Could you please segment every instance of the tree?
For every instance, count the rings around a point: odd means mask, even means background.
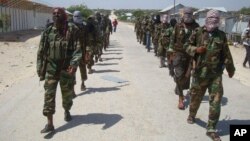
[[[86,5],[84,5],[80,4],[82,5],[77,5],[71,6],[68,8],[67,9],[68,11],[72,13],[77,10],[78,11],[80,11],[82,15],[86,18],[90,16],[92,13],[93,15],[93,11],[89,9],[88,8]]]
[[[250,7],[246,8],[248,7],[244,7],[240,9],[239,12],[240,14],[249,15],[250,15]]]
[[[140,17],[144,15],[144,11],[140,10],[137,10],[132,13],[134,17],[137,17],[135,18]]]

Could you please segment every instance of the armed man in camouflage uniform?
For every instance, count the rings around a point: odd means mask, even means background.
[[[193,31],[199,26],[195,21],[193,18],[193,13],[192,8],[186,7],[183,11],[183,22],[180,23],[176,25],[174,29],[173,34],[171,37],[169,48],[168,52],[172,52],[172,54],[170,58],[172,58],[171,61],[170,61],[174,68],[174,79],[176,83],[175,93],[180,96],[179,97],[178,108],[182,110],[185,109],[184,100],[183,90],[188,89],[189,89],[190,81],[189,69],[191,64],[189,55],[186,54],[184,45],[188,40]]]
[[[140,21],[141,17],[137,17],[135,23],[134,30],[136,34],[137,40],[137,42],[140,42]]]
[[[167,32],[166,31],[169,27],[169,23],[167,21],[167,17],[165,17],[162,21],[161,25],[160,26],[160,33],[159,37],[160,36],[158,41],[159,47],[157,51],[158,53],[159,58],[160,56],[160,68],[165,67],[166,67],[165,62],[166,52],[166,48],[169,46],[170,40],[169,36],[166,35]]]
[[[144,34],[145,36],[144,32],[144,28],[143,23],[145,16],[141,16],[139,24],[139,30],[140,38],[139,36],[140,40],[140,44],[146,45],[146,41],[144,37],[145,37]]]
[[[53,119],[53,115],[55,112],[55,100],[56,96],[57,84],[60,83],[61,90],[62,96],[62,101],[63,107],[65,111],[64,120],[67,121],[71,121],[71,116],[69,111],[73,103],[72,98],[73,89],[72,88],[74,84],[74,74],[82,56],[80,45],[80,41],[78,37],[79,31],[78,27],[75,24],[66,22],[66,14],[64,8],[55,8],[53,11],[53,19],[54,23],[49,25],[42,34],[37,56],[37,73],[41,80],[45,80],[44,86],[45,92],[44,102],[43,115],[47,117],[48,122],[43,130],[41,130],[41,133],[46,133],[54,130]]]
[[[81,42],[82,56],[82,60],[81,58],[79,66],[81,77],[82,82],[81,85],[81,91],[87,90],[86,89],[86,87],[84,81],[88,80],[87,79],[87,75],[86,64],[84,58],[85,60],[86,48],[86,39],[87,41],[86,36],[87,36],[86,23],[84,20],[82,15],[80,11],[74,11],[73,16],[73,22],[77,25],[80,30],[79,38]],[[76,97],[75,91],[73,94],[73,97]]]
[[[96,40],[97,38],[97,54],[95,54],[95,60],[97,63],[99,58],[99,61],[103,61],[102,60],[101,56],[103,52],[102,53],[103,45],[104,33],[103,24],[103,20],[102,16],[100,12],[96,12],[95,15],[95,26],[98,38],[97,36]]]
[[[176,26],[177,20],[173,18],[170,20],[170,24],[169,28],[165,29],[162,34],[159,43],[160,41],[161,46],[165,49],[166,53],[167,60],[168,64],[168,67],[171,63],[170,61],[170,57],[171,51],[169,54],[168,50],[169,50],[170,39],[174,30],[175,24]],[[171,71],[170,68],[169,66],[169,71]],[[169,74],[171,75],[170,72]]]
[[[141,29],[142,31],[142,40],[143,46],[144,44],[146,48],[147,48],[146,44],[147,46],[147,32],[149,32],[149,30],[147,30],[149,17],[150,16],[146,15],[143,17]]]
[[[103,45],[104,50],[106,51],[106,49],[109,45],[110,34],[112,34],[112,24],[110,19],[109,18],[109,14],[105,14],[107,15],[104,15],[103,20],[103,27],[104,31],[102,32],[104,32]]]
[[[215,141],[220,141],[220,137],[216,134],[216,125],[219,119],[220,114],[221,100],[223,96],[223,91],[222,76],[224,68],[226,68],[229,78],[233,77],[235,70],[233,59],[230,52],[227,42],[226,34],[222,31],[218,29],[219,25],[219,12],[216,10],[210,10],[207,14],[205,26],[198,28],[193,34],[190,38],[190,42],[186,52],[191,55],[195,62],[195,68],[194,70],[191,88],[191,100],[188,119],[187,120],[188,123],[193,124],[195,121],[195,117],[201,102],[206,91],[208,88],[209,96],[209,118],[207,126],[207,135]]]
[[[85,63],[87,64],[88,72],[89,74],[93,73],[93,71],[92,67],[94,64],[94,55],[96,55],[98,53],[97,44],[100,43],[100,39],[98,39],[98,33],[100,32],[97,32],[97,26],[96,26],[97,24],[95,20],[95,17],[93,16],[89,16],[87,20],[87,27],[86,25],[87,35],[86,48]]]
[[[153,26],[155,28],[151,29],[154,31],[150,34],[152,34],[152,44],[153,42],[155,56],[157,56],[157,52],[159,44],[158,43],[162,28],[161,30],[161,26],[160,15],[156,15],[155,17],[156,17],[154,21]]]

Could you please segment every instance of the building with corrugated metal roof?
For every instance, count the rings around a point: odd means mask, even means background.
[[[51,15],[52,10],[52,6],[40,0],[0,0],[0,33],[3,32],[9,32],[22,30],[33,29],[44,28],[46,24],[48,21],[52,21],[52,13]]]

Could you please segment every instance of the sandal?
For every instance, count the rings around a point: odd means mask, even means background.
[[[208,132],[205,134],[209,137],[214,141],[221,141],[220,137],[219,136],[216,132]]]
[[[195,120],[195,118],[189,115],[187,119],[187,122],[190,124],[194,124]]]
[[[44,129],[41,130],[40,133],[46,133],[54,131],[54,127],[55,126],[51,125],[46,124]]]

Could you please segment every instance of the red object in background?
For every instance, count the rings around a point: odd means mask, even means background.
[[[114,25],[112,26],[117,26],[118,23],[116,19],[115,19],[112,24]]]

